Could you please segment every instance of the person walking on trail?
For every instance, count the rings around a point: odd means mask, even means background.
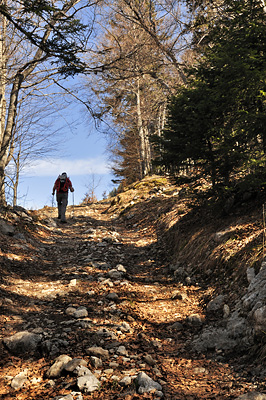
[[[56,190],[56,198],[58,205],[58,219],[60,219],[62,223],[66,223],[66,216],[65,216],[67,204],[68,204],[68,190],[69,190],[74,193],[74,189],[70,180],[67,176],[66,172],[64,172],[60,175],[59,175],[54,184],[52,194],[53,196]]]

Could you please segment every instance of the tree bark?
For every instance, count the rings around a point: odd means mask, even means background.
[[[16,167],[15,176],[13,188],[13,207],[15,207],[17,205],[18,193],[19,175],[20,173],[20,165],[21,147],[21,143],[20,141],[19,148],[19,149],[15,164]]]
[[[6,39],[6,21],[5,17],[1,16],[0,37],[0,149],[2,144],[4,136],[5,127],[6,105],[6,99],[5,95],[6,89],[6,59],[5,55]],[[0,181],[0,203],[5,204],[5,189],[4,182],[5,158],[1,153],[0,160],[0,177],[4,177]]]
[[[150,146],[147,133],[145,127],[144,129],[143,122],[141,108],[141,100],[140,83],[138,78],[137,83],[137,90],[136,94],[137,102],[137,125],[139,138],[140,148],[140,177],[141,179],[145,177],[149,172],[150,168]]]

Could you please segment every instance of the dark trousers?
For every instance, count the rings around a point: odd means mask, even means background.
[[[68,193],[59,193],[61,192],[57,193],[58,212],[58,216],[61,220],[62,221],[66,221],[66,216],[65,216],[67,204],[68,204]]]

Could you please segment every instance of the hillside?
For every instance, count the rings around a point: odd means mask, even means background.
[[[1,337],[1,377],[0,392],[3,399],[127,399],[235,399],[266,399],[265,380],[265,274],[263,260],[264,247],[263,194],[259,194],[256,199],[238,202],[229,209],[208,197],[208,186],[183,184],[179,186],[162,177],[153,176],[130,186],[112,200],[68,208],[68,225],[62,226],[56,219],[56,210],[48,207],[41,210],[2,209],[0,222],[1,258],[0,298],[2,311],[0,319]]]

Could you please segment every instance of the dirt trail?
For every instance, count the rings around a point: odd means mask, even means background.
[[[204,317],[203,301],[208,289],[203,289],[200,284],[187,286],[174,281],[164,265],[164,255],[157,242],[156,234],[152,226],[141,227],[136,225],[129,228],[125,222],[105,212],[108,205],[100,203],[90,206],[76,207],[75,215],[66,225],[54,224],[48,220],[46,227],[39,223],[35,241],[25,243],[11,238],[5,249],[5,262],[8,273],[4,276],[1,288],[2,315],[0,320],[1,339],[24,330],[38,332],[45,335],[50,346],[43,347],[33,354],[22,356],[12,356],[5,346],[1,345],[1,364],[0,393],[3,399],[50,399],[72,393],[74,399],[78,398],[76,382],[71,375],[65,374],[51,381],[45,374],[58,355],[65,354],[86,360],[91,371],[95,371],[102,383],[101,389],[90,394],[82,393],[83,399],[120,399],[159,398],[156,392],[137,394],[133,379],[128,386],[115,385],[114,375],[121,379],[125,370],[132,371],[132,376],[142,371],[161,385],[165,399],[235,399],[241,394],[258,389],[249,370],[235,361],[221,362],[218,354],[209,358],[202,354],[194,354],[190,348],[190,341],[193,335],[202,330],[201,326],[187,323],[187,317],[194,314]],[[114,348],[115,342],[126,347],[126,356],[104,359],[101,368],[94,368],[86,351],[87,346],[97,345],[110,350]],[[16,390],[11,387],[12,378],[25,370],[28,378],[22,389]],[[86,308],[88,315],[74,320],[66,312],[69,306]],[[116,276],[117,266],[121,266],[121,277]],[[116,328],[123,325],[128,328],[123,330]]]

